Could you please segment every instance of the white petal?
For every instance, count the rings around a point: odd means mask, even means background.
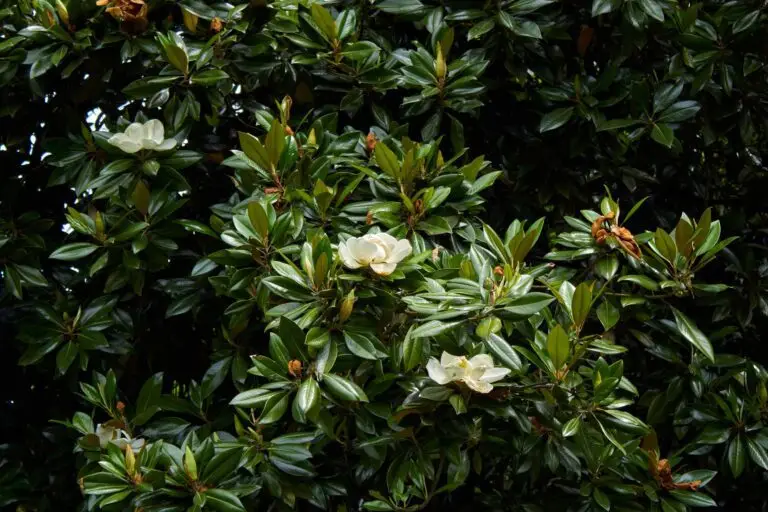
[[[142,150],[141,143],[133,140],[129,137],[123,133],[119,133],[112,136],[108,141],[111,144],[117,147],[123,151],[127,153],[135,153]]]
[[[149,139],[155,142],[155,146],[163,143],[164,137],[164,129],[163,124],[158,120],[154,119],[149,121],[143,125],[143,129],[144,133],[143,138]]]
[[[140,439],[135,439],[131,440],[129,444],[130,444],[133,451],[137,452],[143,448],[147,440],[143,439],[139,438]]]
[[[387,276],[391,274],[396,269],[397,263],[371,263],[370,266],[373,271],[380,275]]]
[[[480,379],[483,382],[491,383],[496,382],[502,379],[512,371],[507,368],[491,368],[486,370],[485,370]]]
[[[471,389],[476,392],[485,394],[490,392],[494,387],[489,383],[473,379],[464,379],[464,383]]]
[[[378,258],[381,258],[383,250],[379,245],[364,239],[358,238],[348,240],[348,247],[352,256],[362,265],[366,265]]]
[[[351,269],[355,269],[360,268],[361,265],[358,262],[352,255],[346,243],[340,243],[338,248],[339,256],[344,266]]]
[[[404,239],[396,242],[393,249],[390,253],[387,261],[393,263],[398,263],[404,259],[412,253],[412,247],[410,241],[406,239]]]
[[[484,369],[493,368],[494,364],[492,359],[490,355],[484,354],[480,354],[473,357],[469,360],[470,364],[473,369]]]
[[[429,377],[435,382],[440,385],[444,385],[451,382],[451,377],[446,371],[440,364],[436,358],[432,357],[428,362],[426,367]]]
[[[100,424],[96,427],[95,435],[99,438],[100,448],[106,448],[107,444],[112,440],[115,435],[115,431],[114,427],[104,426]]]
[[[144,138],[144,126],[140,123],[131,123],[127,128],[124,133],[130,139],[138,143]]]
[[[442,366],[447,368],[450,367],[458,367],[460,363],[464,360],[464,356],[456,356],[444,351],[441,356],[440,362]]]
[[[145,138],[141,140],[141,142],[142,148],[148,150],[152,150],[156,149],[158,145],[153,139]]]
[[[177,142],[175,139],[166,139],[155,149],[158,151],[167,151],[172,149],[176,146]]]
[[[382,243],[384,243],[389,250],[390,253],[398,241],[395,237],[386,233],[379,233],[373,236],[377,237]]]

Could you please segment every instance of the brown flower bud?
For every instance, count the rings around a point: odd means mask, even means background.
[[[122,413],[124,410],[125,409],[125,405],[122,401],[118,401],[116,405],[116,409],[120,412]]]
[[[297,360],[292,360],[288,362],[288,373],[292,376],[296,378],[300,378],[302,373],[302,365],[301,361]]]
[[[366,147],[369,152],[373,152],[375,148],[378,141],[374,133],[370,131],[366,138]]]
[[[217,33],[221,31],[223,27],[223,23],[221,19],[217,17],[214,17],[211,21],[210,27],[211,31]]]

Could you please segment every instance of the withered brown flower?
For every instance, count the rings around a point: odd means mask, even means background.
[[[213,32],[217,33],[221,31],[223,27],[223,23],[221,19],[217,17],[214,17],[211,21],[210,26],[210,30]]]
[[[591,229],[592,236],[598,244],[604,244],[608,238],[612,238],[627,252],[637,259],[641,259],[641,250],[632,233],[627,229],[618,225],[616,221],[614,212],[609,212],[605,215],[598,216],[592,224]]]
[[[131,33],[140,33],[146,30],[148,23],[147,15],[148,13],[148,6],[144,0],[97,0],[96,6],[108,6],[106,12],[121,23],[121,28],[124,32]]]

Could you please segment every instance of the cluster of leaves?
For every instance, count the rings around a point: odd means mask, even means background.
[[[5,389],[1,405],[0,504],[25,510],[226,511],[298,509],[400,511],[435,509],[683,511],[693,507],[768,507],[760,486],[768,470],[768,375],[761,343],[768,313],[764,154],[768,141],[764,2],[633,0],[556,1],[284,0],[228,3],[204,0],[14,0],[0,3],[0,161],[6,171],[0,193],[0,333],[10,352],[2,369],[20,385]],[[485,354],[511,373],[484,395],[460,382],[440,385],[428,376],[427,362],[446,353],[469,357]],[[338,250],[353,238],[384,233],[409,241],[412,251],[390,274],[346,265]],[[110,137],[151,119],[160,119],[171,144],[127,152]]]

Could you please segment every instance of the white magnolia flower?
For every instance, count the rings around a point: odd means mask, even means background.
[[[100,446],[103,450],[110,443],[117,445],[121,450],[125,450],[125,446],[130,444],[134,452],[139,451],[145,444],[145,439],[132,439],[124,430],[113,427],[112,426],[99,424],[97,425],[95,434],[99,439]]]
[[[481,393],[489,393],[493,388],[492,383],[500,380],[510,373],[511,369],[503,368],[496,368],[491,357],[485,354],[481,354],[468,359],[464,356],[454,356],[444,351],[439,362],[435,357],[431,357],[427,365],[427,370],[430,378],[441,386],[451,382],[462,382],[474,391]]]
[[[339,255],[343,264],[350,269],[355,269],[368,266],[379,275],[389,275],[394,271],[398,263],[412,253],[411,243],[406,239],[398,240],[385,232],[378,234],[368,234],[358,238],[352,237],[346,241],[339,244]]]
[[[142,150],[149,150],[166,151],[172,149],[176,146],[176,140],[172,139],[164,139],[164,129],[163,124],[158,120],[154,119],[144,123],[133,123],[128,126],[124,133],[118,133],[109,138],[108,142],[127,153],[135,153]]]

